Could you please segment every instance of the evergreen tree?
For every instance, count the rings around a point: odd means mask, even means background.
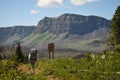
[[[18,45],[16,49],[16,50],[15,54],[16,52],[15,57],[15,61],[19,62],[23,62],[23,57],[21,47],[19,42]]]
[[[2,56],[0,54],[0,60],[2,60]]]
[[[112,28],[110,32],[109,38],[109,42],[113,45],[119,45],[120,43],[120,7],[119,5],[112,19],[111,28]]]

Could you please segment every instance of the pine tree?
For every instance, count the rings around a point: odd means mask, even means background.
[[[111,28],[112,28],[110,32],[109,38],[109,42],[112,44],[116,45],[120,45],[120,6],[118,6],[117,10],[116,10],[114,15],[112,19]]]
[[[18,45],[16,49],[15,56],[15,61],[19,62],[23,62],[23,57],[21,47],[19,42]]]

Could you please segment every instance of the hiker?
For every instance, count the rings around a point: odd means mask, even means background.
[[[29,58],[31,69],[31,74],[34,73],[34,67],[35,63],[37,60],[37,55],[38,53],[36,49],[31,49],[29,54]]]

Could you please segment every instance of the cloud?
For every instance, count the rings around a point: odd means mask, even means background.
[[[62,5],[63,4],[63,0],[37,0],[37,6],[46,8],[53,7],[57,7]]]
[[[31,10],[30,14],[38,14],[39,10]]]
[[[74,5],[84,5],[84,4],[96,1],[100,1],[98,0],[70,0],[70,3]]]

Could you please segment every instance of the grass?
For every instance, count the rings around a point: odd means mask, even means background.
[[[62,43],[61,48],[75,49],[76,50],[82,51],[95,52],[99,52],[105,49],[106,45],[106,43],[102,43],[102,39],[100,38],[94,38],[96,39],[85,40],[81,39],[67,40],[63,45]],[[101,41],[101,43],[92,43],[95,41]]]
[[[42,34],[37,36],[30,44],[32,46],[37,45],[39,42],[39,44],[43,44],[45,41],[46,40],[51,36],[47,33],[49,32],[46,32]]]
[[[67,58],[58,58],[54,60],[44,59],[40,59],[38,60],[35,66],[35,74],[31,75],[29,69],[30,71],[30,65],[28,64],[19,64],[19,66],[16,66],[16,68],[9,66],[14,66],[14,62],[13,61],[3,60],[0,61],[0,79],[3,80],[18,80],[16,79],[23,80],[119,80],[120,78],[120,55],[116,53],[114,54],[112,54],[108,52],[108,53],[105,54],[106,53],[97,54],[93,56],[93,55],[89,53],[82,58],[77,59]],[[105,57],[103,60],[102,58],[103,54]]]

